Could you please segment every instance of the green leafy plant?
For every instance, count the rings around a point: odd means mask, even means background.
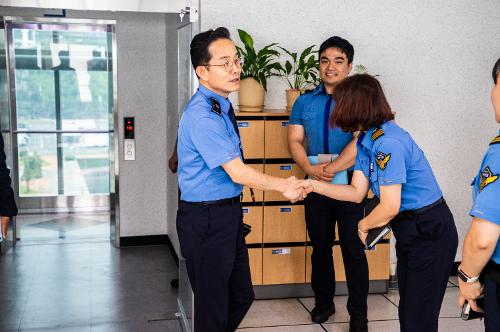
[[[42,178],[42,167],[44,162],[40,156],[35,152],[28,152],[24,151],[20,153],[21,164],[22,163],[24,167],[23,173],[20,179],[26,181],[26,193],[30,193],[31,190],[30,185],[31,180],[36,179]]]
[[[281,50],[283,50],[291,59],[285,61],[284,68],[280,63],[280,72],[287,82],[290,88],[290,89],[302,91],[312,86],[319,84],[320,78],[319,79],[318,61],[316,56],[317,52],[313,50],[315,45],[312,45],[303,50],[300,55],[296,52],[292,52],[282,47],[278,46]]]
[[[258,81],[263,87],[266,92],[267,90],[267,79],[272,76],[280,76],[280,70],[281,66],[278,62],[279,52],[276,48],[277,43],[273,43],[265,46],[261,50],[257,51],[254,46],[254,42],[251,36],[245,30],[238,29],[238,33],[243,46],[243,48],[236,46],[240,56],[243,60],[242,71],[240,77],[242,79],[251,77]]]

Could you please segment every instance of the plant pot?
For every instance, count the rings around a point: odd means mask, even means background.
[[[240,81],[239,100],[239,110],[245,112],[259,112],[263,111],[264,107],[265,91],[261,84],[253,78],[249,77]]]
[[[292,107],[296,100],[300,95],[300,90],[291,89],[287,89],[286,92],[287,105],[286,107],[287,111],[291,111]]]

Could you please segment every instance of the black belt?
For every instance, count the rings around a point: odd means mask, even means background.
[[[436,201],[424,207],[412,210],[405,210],[400,212],[397,216],[398,217],[412,217],[414,216],[423,214],[423,213],[428,211],[435,207],[436,207],[446,202],[444,198],[442,197]]]
[[[209,201],[193,202],[181,201],[184,203],[196,205],[208,206],[211,205],[232,205],[240,202],[240,195],[236,196],[235,197],[222,199]]]

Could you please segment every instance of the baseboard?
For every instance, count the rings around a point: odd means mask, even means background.
[[[120,237],[120,247],[136,246],[159,245],[167,245],[170,241],[167,235],[151,235],[147,236],[138,236]]]

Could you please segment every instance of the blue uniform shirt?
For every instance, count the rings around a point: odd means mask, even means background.
[[[473,183],[473,205],[469,215],[483,219],[496,224],[500,225],[500,203],[499,199],[500,193],[500,135],[493,139],[482,161],[480,169]],[[495,263],[500,264],[500,241],[498,241],[494,252],[491,258]]]
[[[182,200],[190,202],[197,202],[215,200],[233,197],[240,195],[242,191],[242,186],[233,182],[221,166],[234,159],[240,157],[240,141],[228,115],[230,104],[229,100],[200,85],[197,91],[188,102],[180,121],[178,135],[178,177]],[[220,104],[221,111],[220,115],[212,111],[212,97]]]
[[[443,196],[429,163],[423,152],[414,141],[409,134],[392,121],[388,121],[377,128],[373,128],[365,133],[360,133],[357,143],[357,155],[354,169],[362,171],[369,180],[373,193],[380,198],[380,186],[385,186],[397,184],[402,184],[400,211],[418,209],[433,203]]]
[[[313,156],[325,153],[340,154],[345,147],[353,138],[353,134],[344,132],[339,128],[332,128],[328,126],[328,121],[330,114],[334,111],[335,103],[333,99],[326,92],[322,83],[312,91],[299,96],[295,102],[291,112],[289,124],[294,125],[302,125],[305,130],[305,134],[307,141],[306,150],[307,156]],[[325,132],[327,132],[327,138],[325,138]],[[325,144],[325,139],[327,139],[327,144]]]

